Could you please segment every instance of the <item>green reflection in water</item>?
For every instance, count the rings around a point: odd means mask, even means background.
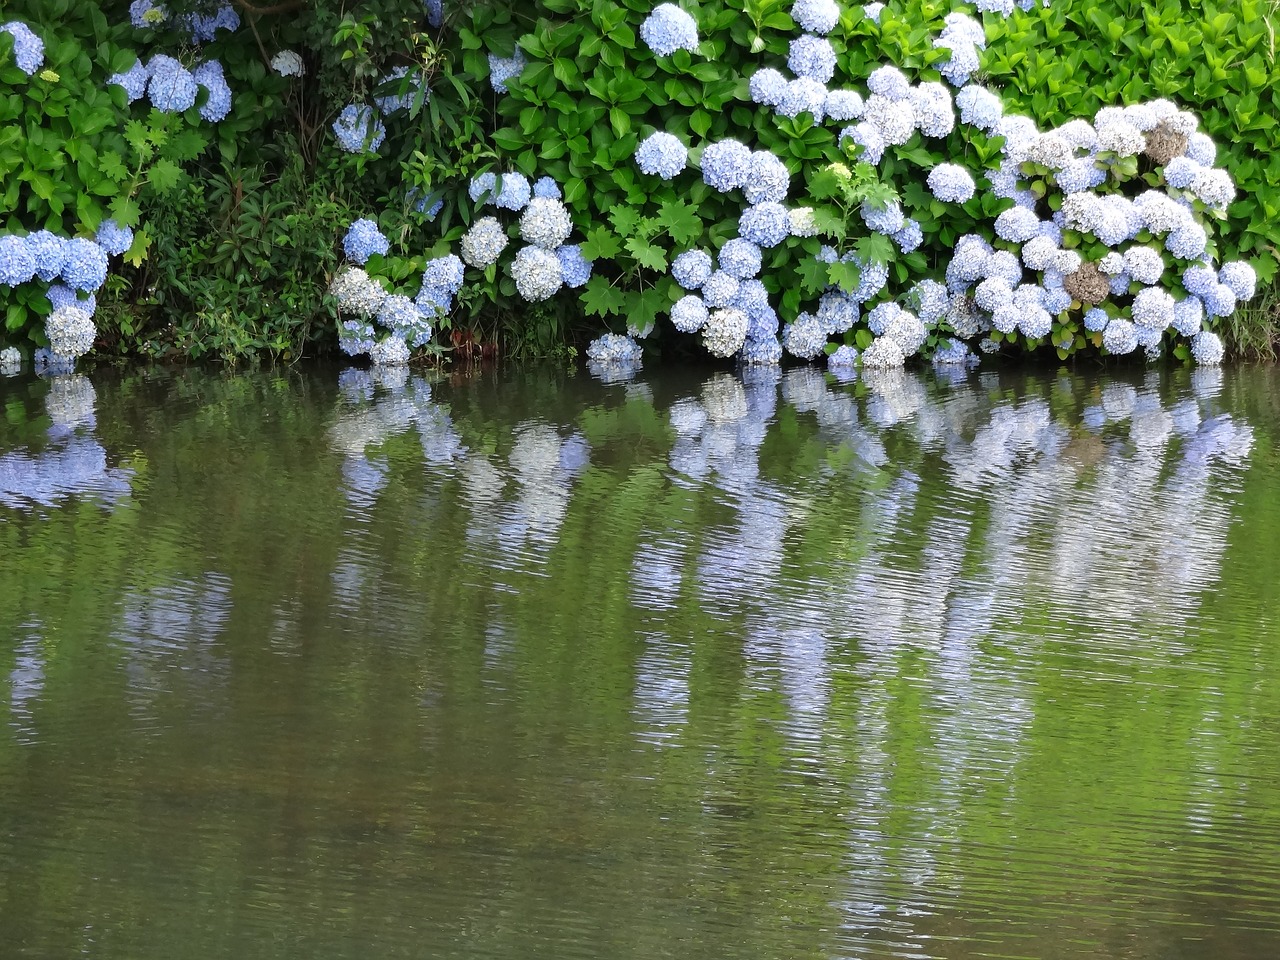
[[[9,956],[156,957],[1263,957],[1280,942],[1280,665],[1277,661],[1280,377],[1268,370],[1083,377],[885,375],[846,383],[803,368],[779,374],[671,374],[609,384],[537,370],[439,383],[345,372],[217,377],[191,372],[0,383],[0,677],[7,677],[8,725],[0,740],[0,919]]]

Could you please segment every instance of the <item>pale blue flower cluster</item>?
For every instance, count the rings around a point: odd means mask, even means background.
[[[490,216],[478,219],[462,237],[460,243],[461,259],[469,265],[481,269],[495,263],[507,245],[508,239],[505,230],[496,218]]]
[[[790,213],[780,202],[764,202],[747,207],[741,215],[739,221],[739,231],[742,237],[762,248],[773,248],[786,240],[791,234]]]
[[[114,74],[108,78],[107,85],[119,85],[125,90],[129,103],[133,103],[145,95],[150,74],[147,68],[140,60],[135,60],[134,64],[127,72]]]
[[[45,320],[45,330],[51,354],[64,358],[74,359],[84,355],[92,348],[96,335],[96,329],[92,319],[87,312],[75,306],[67,305],[53,310]]]
[[[530,302],[538,302],[548,299],[560,290],[563,284],[563,275],[560,260],[554,252],[535,246],[526,246],[517,252],[511,267],[511,276],[521,297]]]
[[[81,238],[68,240],[64,250],[64,260],[61,276],[66,285],[79,291],[94,291],[100,288],[105,281],[108,268],[108,257],[106,251],[96,242]]]
[[[233,33],[240,25],[239,15],[232,5],[225,1],[218,3],[212,11],[187,13],[182,19],[181,24],[193,42],[198,44],[214,41],[218,29]]]
[[[744,280],[754,277],[759,273],[762,265],[761,249],[749,240],[741,238],[735,238],[727,241],[721,249],[719,255],[719,264],[722,271],[735,279]]]
[[[340,113],[333,123],[332,128],[342,149],[346,152],[356,154],[365,152],[376,153],[386,138],[386,128],[370,105],[348,104]]]
[[[361,218],[351,224],[343,240],[343,250],[347,259],[361,265],[366,264],[370,257],[376,254],[385,256],[389,250],[389,239],[380,231],[377,224],[372,220]]]
[[[751,151],[737,140],[727,139],[709,145],[704,148],[701,159],[701,167],[704,182],[720,192],[728,192],[743,186],[749,173],[752,156]]]
[[[572,230],[572,223],[568,210],[560,200],[546,198],[534,197],[527,204],[519,222],[520,236],[528,242],[548,250],[554,250],[562,245],[568,238]]]
[[[491,86],[494,91],[503,93],[507,92],[507,82],[513,78],[519,77],[527,63],[523,51],[517,47],[512,58],[503,58],[489,53],[488,58],[490,70],[490,80]]]
[[[192,76],[198,85],[206,90],[207,96],[204,103],[199,106],[199,113],[204,120],[215,123],[224,119],[230,112],[232,105],[232,94],[224,74],[222,64],[216,60],[208,60],[198,65],[192,72]]]
[[[836,67],[836,56],[832,44],[824,37],[804,34],[790,42],[788,57],[788,67],[797,78],[809,78],[823,84],[827,83],[833,78]]]
[[[555,252],[560,261],[564,285],[571,288],[579,288],[583,286],[589,281],[592,274],[592,261],[587,260],[581,252],[580,246],[576,244],[567,244],[559,247]]]
[[[641,171],[647,175],[656,175],[665,180],[671,180],[686,168],[688,151],[684,143],[673,135],[663,132],[656,132],[641,141],[635,152],[635,160]]]
[[[154,107],[162,113],[182,113],[194,105],[198,94],[198,85],[191,73],[177,60],[166,55],[155,55],[148,65],[150,76],[148,87],[149,99]]]
[[[130,228],[120,226],[114,219],[108,219],[101,223],[97,232],[96,239],[99,245],[110,255],[122,255],[132,246],[134,237],[133,232]],[[45,233],[40,242],[49,243],[50,247],[55,245],[51,242],[58,240],[51,234]],[[61,259],[64,254],[60,248],[55,256]],[[53,279],[42,275],[42,279]],[[61,248],[61,244],[56,245]]]
[[[944,202],[965,203],[973,197],[976,188],[972,176],[965,168],[953,163],[938,164],[928,175],[927,182],[930,190],[935,198]]]
[[[153,0],[132,0],[129,10],[131,22],[135,29],[154,29],[166,23],[169,18],[168,10],[164,5]]]
[[[378,89],[385,92],[373,97],[374,103],[384,115],[410,109],[421,93],[423,106],[430,100],[430,90],[426,86],[422,73],[417,68],[411,71],[408,66],[400,65],[392,69],[379,80]]]
[[[671,274],[680,286],[687,290],[698,290],[709,279],[714,269],[712,258],[705,252],[698,250],[691,250],[680,254],[672,261]]]
[[[0,26],[0,32],[9,33],[13,39],[13,56],[15,64],[28,76],[32,76],[40,69],[44,62],[44,43],[27,25],[19,21],[10,21]]]
[[[668,56],[681,49],[696,53],[698,46],[697,24],[692,17],[673,3],[664,3],[656,6],[640,27],[640,36],[644,43],[658,56]]]
[[[593,341],[586,350],[587,357],[594,362],[603,364],[626,363],[638,363],[642,358],[643,352],[639,344],[629,337],[617,334],[607,333]]]

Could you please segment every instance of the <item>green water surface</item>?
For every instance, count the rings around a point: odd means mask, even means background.
[[[468,960],[1067,957],[1252,960],[1280,955],[1280,371],[1257,369],[1028,375],[896,373],[847,381],[807,368],[778,372],[648,372],[612,383],[555,370],[493,371],[443,380],[330,369],[225,375],[176,370],[0,381],[0,958]]]

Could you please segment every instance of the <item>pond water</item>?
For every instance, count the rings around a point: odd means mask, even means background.
[[[613,384],[555,369],[488,372],[439,380],[331,369],[226,375],[172,370],[0,382],[0,935],[4,957],[185,958],[905,958],[1265,958],[1280,948],[1280,371],[1260,369],[1101,373],[893,373],[842,382],[822,372],[648,372]]]

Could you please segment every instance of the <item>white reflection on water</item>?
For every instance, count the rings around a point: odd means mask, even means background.
[[[110,508],[131,492],[132,470],[108,467],[106,451],[94,436],[96,394],[89,379],[84,374],[52,377],[44,400],[46,412],[52,422],[48,432],[48,443],[37,452],[20,448],[0,455],[0,504],[21,509],[36,505],[49,507],[75,497],[84,497]]]

